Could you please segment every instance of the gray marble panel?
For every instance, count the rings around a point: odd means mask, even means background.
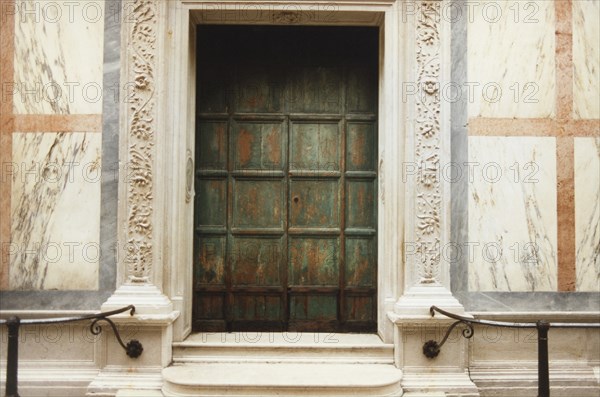
[[[460,178],[457,174],[451,183],[451,235],[452,247],[464,247],[463,243],[468,240],[468,186],[467,169],[464,164],[468,161],[468,133],[467,129],[468,117],[468,102],[467,97],[468,93],[465,84],[467,80],[467,25],[468,21],[465,17],[467,9],[464,1],[458,1],[456,7],[452,7],[452,21],[457,21],[452,24],[451,37],[451,79],[455,87],[460,87],[461,91],[459,99],[451,103],[451,161],[456,165],[452,169],[460,170]],[[450,258],[457,258],[451,262],[451,290],[456,291],[466,291],[468,287],[468,260],[465,255],[461,255],[457,252],[453,252]]]
[[[113,292],[116,286],[117,253],[117,220],[119,145],[119,104],[121,96],[120,69],[121,21],[120,14],[121,0],[108,0],[105,5],[106,14],[105,21],[104,54],[104,88],[103,115],[102,166],[103,170],[102,179],[101,219],[100,240],[102,255],[100,263],[101,276],[100,285],[100,290],[108,296]]]

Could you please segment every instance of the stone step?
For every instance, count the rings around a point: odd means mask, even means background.
[[[314,363],[310,364],[292,363],[194,363],[174,365],[163,369],[163,395],[168,396],[267,396],[271,395],[284,396],[399,396],[402,394],[400,383],[402,376],[401,371],[392,365],[384,364],[340,364]]]
[[[377,335],[302,333],[216,333],[212,334],[204,333],[190,335],[185,341],[173,344],[173,363],[332,363],[393,364],[393,344],[384,344]]]

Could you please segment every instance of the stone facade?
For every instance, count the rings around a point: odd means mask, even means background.
[[[110,333],[93,338],[82,325],[23,329],[20,382],[24,395],[146,395],[173,387],[177,376],[162,370],[171,364],[177,345],[191,339],[193,183],[188,175],[193,168],[195,141],[195,31],[198,24],[365,25],[380,28],[378,254],[378,334],[381,342],[391,346],[400,388],[384,389],[391,395],[405,395],[492,396],[536,394],[536,343],[531,334],[476,327],[474,339],[451,338],[438,359],[428,359],[420,352],[425,341],[443,333],[450,322],[428,314],[432,304],[464,316],[511,321],[598,321],[600,309],[600,62],[597,44],[600,15],[597,1],[457,1],[345,0],[340,2],[128,0],[68,2],[6,0],[0,3],[1,118],[0,151],[0,307],[3,317],[13,314],[33,318],[83,314],[135,304],[136,316],[117,316],[116,323],[145,344],[144,354],[137,360],[124,355]],[[555,395],[596,395],[600,387],[600,333],[596,330],[551,330],[551,373]],[[4,382],[5,348],[0,349],[0,382]],[[342,383],[329,384],[345,394]]]

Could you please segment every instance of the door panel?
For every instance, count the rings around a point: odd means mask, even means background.
[[[348,296],[346,299],[347,302],[346,307],[346,315],[347,321],[352,322],[354,321],[359,322],[370,322],[376,320],[376,314],[373,309],[375,305],[374,298],[373,296]]]
[[[232,244],[231,258],[232,268],[232,284],[240,286],[280,286],[282,282],[281,277],[282,266],[285,266],[283,259],[284,242],[282,237],[276,238],[232,237]]]
[[[278,113],[283,111],[284,101],[284,87],[282,83],[281,71],[273,68],[274,67],[266,68],[264,64],[269,62],[266,56],[263,62],[257,59],[251,54],[251,60],[246,59],[246,64],[236,64],[236,68],[237,83],[234,95],[233,105],[238,113]]]
[[[315,323],[313,322],[335,321],[337,318],[337,300],[336,296],[320,295],[303,295],[301,296],[292,296],[291,301],[290,319],[292,322],[296,321],[297,328],[304,330],[309,330],[308,322]],[[297,320],[305,320],[305,324]]]
[[[290,228],[312,227],[315,228],[339,228],[340,224],[339,215],[339,181],[335,179],[333,180],[314,180],[292,179],[290,182],[290,194],[291,198],[290,209]]]
[[[282,316],[281,305],[281,298],[278,296],[259,296],[239,294],[234,297],[233,320],[239,322],[248,321],[246,322],[265,321],[281,321]]]
[[[292,123],[290,142],[290,171],[305,171],[303,172],[318,171],[340,171],[340,154],[341,136],[339,123],[315,122]]]
[[[377,156],[375,142],[376,136],[375,134],[376,126],[374,122],[347,122],[347,128],[346,169],[349,171],[370,171],[374,172],[376,169],[376,164]]]
[[[227,181],[223,179],[202,179],[196,185],[196,200],[203,204],[197,207],[197,225],[202,228],[213,227],[220,227],[225,228],[227,224]]]
[[[264,180],[256,178],[248,179],[239,179],[235,178],[232,183],[233,197],[233,212],[231,225],[233,229],[272,229],[283,232],[285,211],[285,185],[283,181],[279,180]]]
[[[247,330],[264,331],[306,330],[313,331],[372,332],[376,329],[377,235],[377,30],[370,28],[199,26],[198,31],[198,52],[194,262],[194,329],[201,331]]]
[[[227,122],[221,121],[202,121],[198,123],[197,134],[197,138],[201,144],[197,146],[197,157],[203,161],[197,164],[197,168],[208,170],[226,170],[227,164]]]
[[[347,228],[370,228],[375,224],[376,214],[375,212],[374,181],[370,180],[361,180],[347,180],[346,191],[346,196],[347,200],[346,207],[346,224]]]
[[[346,286],[353,287],[375,287],[376,283],[376,270],[372,266],[375,260],[376,247],[374,238],[365,238],[347,237],[345,246],[346,254],[345,278]]]
[[[233,128],[233,147],[234,170],[282,170],[285,149],[284,146],[283,127],[282,123],[256,122],[249,122],[239,121],[234,123]]]
[[[354,60],[352,64],[348,69],[347,88],[347,111],[350,113],[368,113],[377,108],[377,88],[376,84],[372,84],[365,76],[369,76],[371,73],[369,66],[358,63]]]
[[[196,286],[209,285],[225,285],[225,272],[226,250],[226,237],[209,237],[207,236],[202,239],[197,241],[194,278]]]
[[[289,276],[288,282],[291,287],[298,286],[326,286],[337,287],[339,280],[339,238],[328,238],[292,237],[290,241]]]
[[[327,67],[316,64],[314,65],[308,65],[294,68],[290,78],[290,92],[289,111],[292,113],[321,113],[337,114],[341,113],[342,107],[342,83],[341,78],[342,74],[340,68],[336,67]]]

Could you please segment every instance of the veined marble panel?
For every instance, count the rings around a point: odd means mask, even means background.
[[[98,286],[98,276],[100,253],[99,237],[100,221],[100,201],[101,133],[13,133],[13,169],[11,211],[11,240],[9,274],[9,289],[14,290],[96,290]]]
[[[600,2],[596,0],[578,0],[573,2],[573,61],[574,65],[573,108],[575,118],[588,119],[600,119],[600,48],[599,44],[600,38]]]
[[[471,247],[464,247],[463,253],[468,256],[468,283],[470,291],[557,291],[557,259],[556,142],[555,138],[525,137],[495,137],[473,136],[469,138],[469,156],[470,168],[468,214],[468,243]]]
[[[15,94],[13,98],[14,114],[98,114],[102,112],[104,16],[105,1],[74,2],[70,1],[28,1],[16,1],[18,12],[15,16],[15,41],[14,68]]]
[[[466,17],[470,18],[468,24],[468,73],[467,80],[473,90],[470,98],[469,109],[469,117],[506,117],[531,118],[550,117],[554,115],[555,93],[555,22],[554,1],[543,0],[531,1],[486,1],[472,2]]]
[[[575,183],[575,201],[576,265],[576,291],[600,291],[600,138],[584,137],[574,139]]]

